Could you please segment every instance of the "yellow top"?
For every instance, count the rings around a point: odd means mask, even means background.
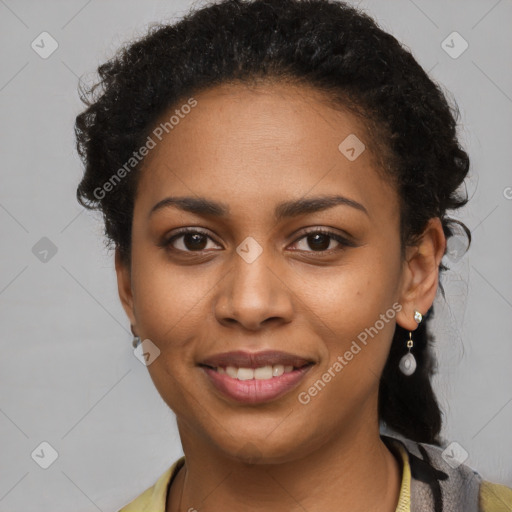
[[[183,456],[162,474],[154,485],[147,489],[134,500],[118,511],[120,512],[165,512],[166,506],[167,488],[185,462],[185,457]],[[480,487],[480,506],[481,512],[512,512],[512,489],[505,486],[484,481]],[[411,512],[410,505],[410,494],[411,474],[407,452],[401,444],[395,442],[394,446],[398,447],[403,463],[403,469],[401,485],[398,503],[395,512]]]

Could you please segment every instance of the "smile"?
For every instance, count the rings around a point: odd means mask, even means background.
[[[239,368],[232,366],[227,366],[226,368],[220,367],[214,369],[220,374],[226,374],[231,378],[244,381],[253,379],[260,380],[266,380],[281,376],[285,373],[291,373],[295,368],[291,365],[286,366],[279,364],[275,365],[268,365],[255,368],[245,368],[243,367]]]
[[[313,365],[312,363],[298,368],[291,366],[275,365],[256,368],[237,368],[232,366],[213,368],[206,366],[200,366],[208,378],[209,384],[224,397],[236,402],[246,404],[261,404],[275,400],[289,393],[298,386]]]

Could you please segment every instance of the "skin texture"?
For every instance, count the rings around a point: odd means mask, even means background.
[[[167,511],[270,510],[366,510],[395,511],[401,479],[400,465],[380,439],[377,410],[379,378],[389,351],[396,322],[408,330],[415,330],[414,311],[427,312],[437,291],[439,264],[446,246],[440,220],[432,218],[418,246],[406,248],[404,261],[400,253],[398,194],[389,180],[382,179],[364,125],[352,114],[330,108],[321,93],[303,86],[273,83],[255,86],[221,85],[194,96],[198,104],[148,155],[137,191],[132,230],[132,263],[130,268],[115,254],[120,298],[136,335],[150,339],[162,352],[147,368],[159,393],[176,415],[186,462],[169,491]],[[287,351],[316,361],[298,388],[271,403],[243,406],[219,395],[197,363],[213,354],[234,350],[259,351],[274,349]],[[296,398],[327,371],[364,329],[371,326],[396,302],[403,307],[307,406]],[[343,195],[364,205],[369,215],[346,204],[276,222],[272,213],[279,202],[334,194]],[[230,206],[226,218],[197,215],[170,206],[147,217],[153,205],[168,196],[201,196]],[[196,227],[207,233],[199,252],[181,236],[166,248],[158,244],[183,227]],[[368,148],[354,161],[348,160],[337,147],[350,134],[356,134]],[[354,241],[351,247],[328,238],[320,251],[309,236],[321,227]],[[250,265],[235,250],[250,235],[264,250]]]

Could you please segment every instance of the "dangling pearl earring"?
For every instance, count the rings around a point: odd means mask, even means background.
[[[412,332],[409,332],[409,340],[407,341],[408,353],[403,356],[400,361],[399,366],[400,371],[404,374],[408,376],[412,375],[415,371],[417,366],[416,360],[414,356],[411,352],[411,348],[413,347],[414,343],[412,339]],[[419,311],[415,311],[414,316],[415,321],[419,324],[422,320],[422,315]]]

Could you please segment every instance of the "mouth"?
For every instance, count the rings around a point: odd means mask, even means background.
[[[222,395],[235,401],[247,404],[256,404],[272,401],[288,393],[296,387],[316,362],[291,354],[274,351],[268,351],[253,354],[239,351],[221,354],[204,360],[199,366],[207,376],[209,381]]]
[[[229,376],[230,378],[242,381],[253,380],[267,380],[280,377],[284,374],[288,374],[306,367],[313,363],[309,363],[299,367],[295,367],[292,365],[282,365],[282,364],[262,366],[255,368],[228,366],[222,367],[223,366],[214,367],[203,365],[200,366],[214,371],[221,375],[225,374]]]

